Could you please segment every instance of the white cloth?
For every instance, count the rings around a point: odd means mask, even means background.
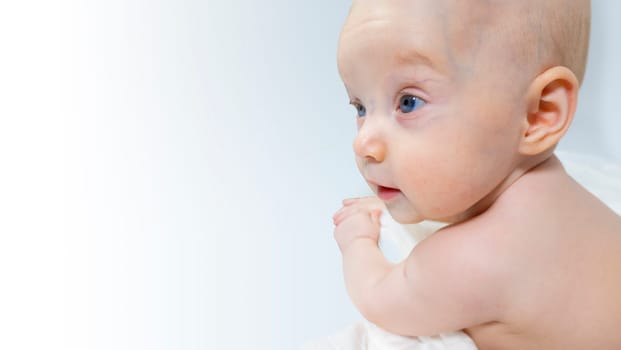
[[[460,331],[429,337],[404,337],[389,333],[362,319],[346,329],[331,336],[306,343],[303,349],[308,350],[477,350],[476,344],[466,334]],[[558,156],[568,173],[615,211],[621,215],[621,166],[597,157],[563,152],[557,152]],[[385,211],[381,218],[381,227],[379,243],[379,247],[389,261],[397,262],[405,258],[416,244],[424,239],[443,226],[441,223],[425,222],[414,225],[400,225]]]
[[[430,337],[420,337],[412,338],[399,336],[385,331],[366,321],[359,321],[346,329],[330,337],[310,342],[305,345],[304,350],[360,350],[364,349],[383,350],[475,350],[477,349],[474,343],[467,335],[462,332],[458,332]]]

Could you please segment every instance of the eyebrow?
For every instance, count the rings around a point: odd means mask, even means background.
[[[400,65],[409,64],[420,64],[425,65],[435,70],[440,71],[437,64],[436,64],[427,56],[415,50],[408,50],[410,51],[400,52],[395,55],[396,62]]]

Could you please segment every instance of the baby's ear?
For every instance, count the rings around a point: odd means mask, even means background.
[[[524,131],[519,150],[523,155],[537,155],[551,149],[558,143],[569,127],[573,118],[576,109],[579,83],[572,71],[565,67],[557,66],[545,71],[535,78],[529,88],[527,98],[528,112],[524,121]]]

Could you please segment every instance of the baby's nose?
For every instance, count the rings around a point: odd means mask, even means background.
[[[383,161],[386,155],[386,145],[375,128],[365,124],[359,130],[354,140],[353,146],[355,154],[366,161],[381,162]]]

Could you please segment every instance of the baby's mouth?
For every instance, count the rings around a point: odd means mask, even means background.
[[[380,199],[384,201],[388,201],[392,199],[402,192],[399,189],[387,187],[379,185],[378,186],[377,194]]]

